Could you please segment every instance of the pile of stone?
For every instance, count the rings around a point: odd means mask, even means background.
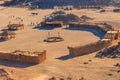
[[[84,22],[84,20],[81,20],[77,15],[71,14],[68,14],[64,15],[56,15],[51,17],[53,18],[46,20],[50,22],[57,21],[61,21],[65,24],[68,24],[70,22]]]
[[[57,11],[55,12],[51,13],[54,15],[63,15],[67,14],[63,11]]]
[[[24,51],[20,50],[16,50],[11,53],[15,55],[20,55],[33,56],[37,56],[41,54],[41,52],[36,51],[36,52]]]
[[[107,11],[103,9],[99,11],[102,12],[100,13],[105,12]]]
[[[80,18],[80,19],[85,21],[89,20],[93,20],[94,19],[85,15],[82,15]]]
[[[0,69],[0,80],[13,80],[9,75],[7,71],[5,69],[1,68]]]
[[[120,12],[120,9],[114,9],[113,12]]]
[[[103,58],[105,57],[110,58],[120,58],[120,44],[118,44],[118,45],[107,48],[99,52],[98,53],[96,56],[96,57]]]
[[[83,77],[82,77],[79,79],[75,79],[71,77],[64,78],[56,77],[52,76],[54,77],[52,77],[49,79],[47,80],[87,80]]]

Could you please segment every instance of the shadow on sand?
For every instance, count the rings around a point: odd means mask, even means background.
[[[0,38],[0,42],[5,42],[5,40],[1,39]]]
[[[51,27],[46,27],[36,26],[32,29],[44,30],[53,30],[55,28]]]
[[[16,62],[6,61],[0,60],[0,65],[11,67],[13,67],[24,68],[29,67],[35,65],[35,64],[22,63]]]
[[[74,56],[68,55],[64,55],[66,56],[62,56],[58,58],[55,59],[64,60],[62,61],[74,58]]]
[[[104,37],[105,33],[97,29],[87,28],[77,28],[73,27],[75,28],[63,28],[66,30],[74,30],[83,31],[87,31],[93,33],[93,34],[101,39]]]

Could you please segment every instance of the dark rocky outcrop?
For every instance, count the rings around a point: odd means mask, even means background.
[[[79,7],[81,5],[109,5],[120,6],[120,0],[12,0],[12,1],[4,5],[22,5],[22,4],[26,5],[24,4],[28,5],[28,3],[32,4],[33,5],[37,5],[41,8],[53,8],[55,6],[61,6],[68,5],[72,5],[76,7]]]
[[[107,48],[99,52],[98,53],[96,56],[96,57],[103,58],[105,57],[110,58],[120,58],[120,44],[118,44],[118,45]]]

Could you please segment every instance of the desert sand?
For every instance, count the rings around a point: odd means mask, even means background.
[[[14,67],[18,65],[17,67],[24,70],[29,72],[20,72],[16,70],[17,74],[19,72],[19,77],[22,73],[22,77],[17,78],[16,80],[26,80],[26,76],[26,75],[31,77],[27,80],[48,80],[46,79],[52,76],[69,77],[75,78],[73,80],[79,79],[83,77],[87,80],[120,80],[120,73],[113,71],[118,69],[113,65],[120,62],[120,59],[106,59],[108,58],[103,59],[95,58],[96,53],[93,53],[88,55],[71,58],[68,57],[69,52],[67,48],[69,46],[84,45],[89,43],[98,41],[101,37],[99,35],[95,35],[94,31],[89,30],[80,31],[82,30],[67,30],[63,28],[58,28],[51,30],[34,29],[34,26],[30,25],[31,22],[38,23],[42,21],[44,17],[44,16],[48,15],[54,11],[55,10],[29,10],[26,8],[3,7],[0,7],[0,29],[2,30],[6,28],[6,26],[9,22],[14,23],[18,23],[18,22],[15,18],[18,17],[22,18],[24,20],[23,22],[25,25],[25,29],[18,31],[16,31],[16,38],[8,41],[1,41],[0,44],[1,48],[0,49],[1,53],[2,51],[4,52],[18,50],[25,50],[38,51],[47,50],[47,60],[41,64],[36,65],[32,65],[21,67],[23,64],[14,63],[9,65],[9,67]],[[99,10],[74,10],[70,11],[66,11],[66,13],[73,13],[79,16],[86,15],[95,19],[90,22],[107,22],[111,24],[117,28],[120,26],[120,13],[116,13],[112,12],[109,10],[108,12],[100,13]],[[51,36],[58,36],[59,31],[62,38],[63,36],[64,40],[64,41],[56,43],[47,43],[43,41],[48,36],[48,32],[50,32]],[[31,12],[35,12],[40,13],[37,15],[31,15]],[[4,65],[3,66],[8,64],[9,62],[3,64],[1,60],[0,65]],[[95,32],[98,32],[96,33],[101,35],[102,33],[98,31]],[[84,64],[84,62],[88,62],[88,64]],[[108,76],[109,74],[113,74],[112,76]],[[14,15],[14,18],[9,17],[12,16]],[[16,74],[12,74],[15,75],[17,75]]]

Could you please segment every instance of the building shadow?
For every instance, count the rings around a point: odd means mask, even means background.
[[[14,62],[8,61],[0,60],[0,65],[11,67],[26,68],[27,67],[34,66],[35,64],[22,63],[18,62]]]
[[[104,37],[105,33],[104,32],[97,29],[89,28],[76,27],[70,27],[68,28],[63,28],[66,30],[74,30],[81,31],[85,31],[93,33],[93,34],[101,39]]]
[[[0,38],[0,42],[5,42],[5,40],[1,39]]]
[[[68,55],[64,55],[66,56],[62,56],[55,59],[64,60],[62,61],[67,60],[74,58],[74,56]]]
[[[51,27],[44,27],[40,26],[36,26],[34,27],[33,28],[33,29],[44,30],[53,30],[55,28]]]

